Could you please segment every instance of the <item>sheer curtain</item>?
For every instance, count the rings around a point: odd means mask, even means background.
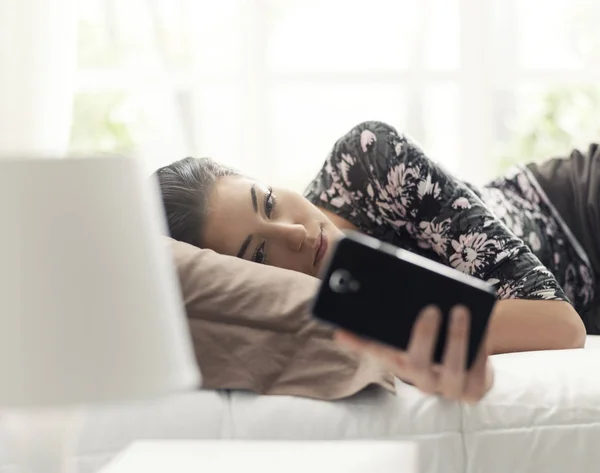
[[[593,0],[222,0],[218,2],[205,0],[80,0],[79,77],[71,149],[115,149],[139,155],[151,169],[187,155],[208,155],[267,181],[301,190],[318,169],[335,139],[359,121],[375,119],[389,122],[421,143],[429,155],[460,176],[479,183],[500,171],[502,155],[514,153],[505,146],[519,137],[520,159],[537,158],[523,147],[522,141],[540,135],[536,127],[546,120],[540,110],[548,94],[559,88],[598,84],[600,36],[596,34],[600,11]],[[590,113],[586,133],[566,133],[583,141],[600,131],[600,122]],[[570,128],[553,118],[552,126]]]
[[[62,156],[67,152],[72,120],[72,109],[75,85],[77,34],[77,19],[76,0],[0,0],[0,156],[38,155]]]
[[[252,0],[237,2],[223,2],[219,12],[209,4],[195,1],[195,13],[189,16],[195,35],[195,69],[202,98],[196,111],[198,145],[203,153],[231,163],[268,180],[300,190],[313,176],[336,139],[360,121],[371,120],[388,121],[426,145],[449,166],[459,167],[459,115],[460,87],[457,80],[460,67],[459,2],[451,0],[374,0],[370,1],[348,0]],[[198,18],[207,19],[199,26],[195,23]]]

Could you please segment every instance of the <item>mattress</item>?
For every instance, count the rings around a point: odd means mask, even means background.
[[[513,473],[530,472],[556,473],[561,472],[598,472],[600,467],[600,351],[591,348],[583,350],[537,352],[503,355],[494,361],[497,368],[497,377],[494,389],[482,404],[472,407],[465,407],[462,412],[462,429],[464,433],[466,471],[471,472],[483,471],[492,473],[509,472]]]
[[[203,391],[183,394],[155,402],[105,407],[89,411],[80,440],[77,460],[80,473],[95,472],[135,439],[331,439],[336,440],[374,438],[414,441],[419,445],[421,471],[429,473],[479,472],[500,473],[540,472],[549,473],[570,472],[597,473],[600,463],[600,372],[597,366],[600,359],[600,342],[590,339],[588,349],[510,354],[493,357],[496,375],[494,388],[479,405],[468,406],[423,395],[412,387],[399,382],[397,396],[377,389],[367,390],[347,400],[331,402],[280,396],[258,396],[251,393]],[[11,471],[8,452],[0,452],[0,472]]]

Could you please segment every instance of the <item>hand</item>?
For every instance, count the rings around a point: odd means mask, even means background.
[[[364,339],[344,331],[336,331],[335,337],[338,342],[356,351],[374,355],[386,363],[398,378],[413,385],[427,394],[437,394],[449,399],[474,403],[480,400],[489,390],[493,383],[493,371],[488,359],[485,339],[482,343],[477,357],[469,371],[465,371],[470,323],[470,312],[466,307],[456,306],[451,310],[447,344],[441,365],[434,364],[432,360],[442,315],[438,307],[427,307],[422,310],[414,326],[407,351],[398,350],[386,345]]]

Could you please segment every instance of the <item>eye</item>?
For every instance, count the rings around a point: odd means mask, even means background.
[[[266,244],[267,243],[263,242],[257,246],[252,257],[252,261],[253,261],[260,264],[266,264],[266,255],[265,246]]]
[[[271,218],[275,207],[277,202],[275,196],[274,196],[272,188],[269,187],[268,192],[265,197],[265,215],[269,218]]]

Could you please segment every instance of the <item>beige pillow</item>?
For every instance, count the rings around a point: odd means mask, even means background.
[[[370,385],[378,385],[394,393],[393,377],[375,360],[348,352],[333,342],[331,329],[314,321],[310,314],[310,304],[318,286],[318,280],[303,274],[277,268],[260,265],[169,239],[178,273],[197,358],[203,377],[203,389],[243,389],[262,394],[295,395],[328,400],[339,399],[352,395]]]

